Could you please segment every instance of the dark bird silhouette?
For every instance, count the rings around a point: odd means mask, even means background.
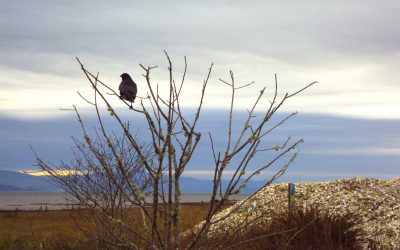
[[[121,99],[123,99],[132,103],[134,102],[137,94],[137,86],[135,82],[132,79],[129,74],[125,73],[124,73],[119,76],[123,79],[122,80],[119,86],[120,94]]]

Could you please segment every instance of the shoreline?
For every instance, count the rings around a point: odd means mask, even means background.
[[[41,212],[62,211],[83,211],[88,209],[86,208],[66,207],[67,205],[65,204],[48,204],[43,203],[37,206],[42,206],[36,209],[29,208],[25,209],[19,207],[17,204],[15,208],[5,209],[0,209],[0,213],[8,213],[29,212]],[[180,206],[184,207],[197,206],[195,207],[204,206],[208,206],[209,202],[200,201],[198,202],[182,202],[181,201]],[[230,200],[226,202],[225,201],[225,205],[233,205],[239,201],[241,200]],[[47,206],[64,206],[61,208],[50,208]],[[128,209],[132,209],[139,208],[139,206],[134,206],[127,208]],[[150,208],[152,204],[149,204],[144,207],[146,207]],[[32,206],[37,204],[31,204]],[[163,203],[159,203],[160,205]],[[72,206],[73,205],[69,205],[68,206]]]

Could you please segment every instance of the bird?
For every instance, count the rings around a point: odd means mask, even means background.
[[[120,96],[120,98],[125,100],[131,102],[131,107],[133,102],[134,103],[136,97],[137,91],[137,86],[128,73],[124,73],[119,76],[123,79],[122,80],[119,86]]]

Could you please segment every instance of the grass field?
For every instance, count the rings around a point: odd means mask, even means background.
[[[222,249],[333,249],[361,249],[358,239],[362,232],[352,230],[355,224],[352,220],[352,214],[345,217],[333,217],[315,209],[304,211],[298,210],[289,217],[287,213],[273,218],[271,225],[254,226],[241,233],[234,235],[225,234],[201,243],[201,249],[214,249],[218,246]],[[0,211],[0,249],[74,249],[78,250],[85,249],[96,249],[95,245],[80,231],[72,218],[79,218],[86,212],[82,210],[54,210],[52,211]],[[181,206],[181,232],[187,229],[191,229],[205,218],[208,206],[206,202]],[[132,209],[132,220],[139,218],[139,209]],[[218,242],[223,242],[223,245],[218,245]],[[141,222],[136,224],[141,227]]]
[[[83,233],[78,230],[73,220],[71,220],[71,216],[69,211],[61,210],[57,210],[53,211],[4,211],[0,212],[0,249],[34,249],[47,248],[49,249],[59,247],[64,248],[79,249],[80,247],[84,247],[87,240]]]
[[[84,211],[73,210],[75,211],[65,210],[51,210],[47,211],[0,211],[0,249],[87,249],[91,247],[87,237],[78,229],[72,217],[76,218]],[[197,203],[199,204],[186,205],[181,207],[181,231],[191,228],[203,220],[208,212],[208,204]],[[132,213],[133,217],[138,216],[139,209],[133,209]]]

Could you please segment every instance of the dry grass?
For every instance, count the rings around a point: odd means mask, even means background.
[[[78,229],[72,217],[77,218],[86,211],[53,210],[55,211],[0,211],[0,249],[90,249],[92,245],[88,238]],[[188,204],[181,207],[181,222],[180,226],[182,231],[191,228],[202,221],[205,217],[208,211],[208,204],[198,203],[196,204]],[[140,214],[138,209],[132,209],[131,218],[138,221]],[[138,228],[142,226],[142,223],[137,223]]]
[[[60,249],[77,249],[86,246],[87,239],[84,236],[76,227],[75,223],[71,220],[69,211],[58,210],[60,211],[11,211],[4,211],[0,212],[0,249],[35,249],[40,248],[55,249],[56,247],[60,247]]]
[[[311,208],[305,211],[297,210],[289,214],[287,213],[276,216],[269,223],[265,224],[250,225],[242,230],[235,232],[228,232],[212,236],[213,237],[199,243],[197,249],[231,249],[256,250],[260,249],[273,250],[306,250],[316,249],[334,250],[357,249],[362,249],[360,240],[364,235],[363,231],[354,227],[359,221],[354,219],[354,215],[348,214],[345,216],[333,216],[320,211],[314,208]]]
[[[272,224],[254,226],[233,235],[229,233],[202,243],[198,246],[204,249],[214,249],[218,247],[236,249],[360,249],[357,237],[363,236],[361,232],[352,230],[357,221],[352,220],[353,216],[336,217],[325,214],[315,209],[304,211],[298,211],[290,215],[284,214],[273,219]],[[77,228],[70,215],[78,216],[86,211],[77,211],[59,210],[57,211],[4,211],[0,212],[0,249],[95,249],[95,245]],[[208,205],[204,204],[194,204],[181,207],[181,231],[189,229],[203,220],[206,216]],[[132,218],[138,217],[138,210],[132,209]]]

